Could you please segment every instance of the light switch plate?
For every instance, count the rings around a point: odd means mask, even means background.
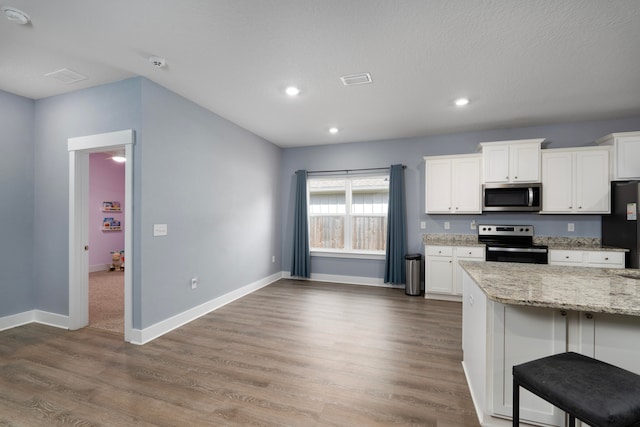
[[[154,237],[159,236],[166,236],[168,233],[168,229],[167,224],[154,224],[153,229],[153,235]]]

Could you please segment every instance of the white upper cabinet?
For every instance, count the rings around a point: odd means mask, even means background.
[[[603,214],[610,213],[609,162],[609,149],[596,147],[582,148],[542,150],[542,213],[574,213]]]
[[[541,139],[536,139],[509,141],[489,142],[479,143],[482,150],[483,166],[483,183],[513,183],[540,182],[540,160],[541,146],[545,139]]]
[[[452,186],[451,180],[452,172],[452,162],[450,158],[425,158],[425,191],[426,213],[450,213],[452,206],[451,190]]]
[[[480,181],[481,159],[480,155],[458,155],[456,156],[443,156],[425,157],[425,212],[430,214],[471,213],[481,213],[481,186]]]
[[[635,180],[640,179],[640,131],[636,132],[632,132],[616,133],[610,134],[596,141],[597,144],[613,146],[612,176],[612,180]]]

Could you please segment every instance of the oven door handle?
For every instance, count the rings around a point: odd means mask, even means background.
[[[517,248],[493,247],[487,246],[487,251],[494,252],[501,252],[524,253],[548,253],[548,249],[536,248]]]

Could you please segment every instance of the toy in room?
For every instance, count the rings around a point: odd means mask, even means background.
[[[115,252],[111,252],[112,258],[112,264],[110,268],[110,271],[120,270],[123,269],[122,260],[123,255],[120,252],[116,251]]]

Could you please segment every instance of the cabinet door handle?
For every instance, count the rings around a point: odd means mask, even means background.
[[[567,259],[571,258],[569,256],[565,256],[566,260]]]
[[[516,177],[515,175],[514,179],[518,179],[517,175]]]
[[[573,207],[571,206],[569,206],[569,209],[573,209]]]
[[[582,206],[579,206],[578,209],[582,209]]]
[[[561,316],[566,316],[567,314],[566,310],[561,310],[560,313]]]
[[[585,313],[585,317],[588,319],[592,319],[593,318],[593,314],[591,313]]]
[[[609,257],[607,257],[603,258],[607,261],[609,260]]]

